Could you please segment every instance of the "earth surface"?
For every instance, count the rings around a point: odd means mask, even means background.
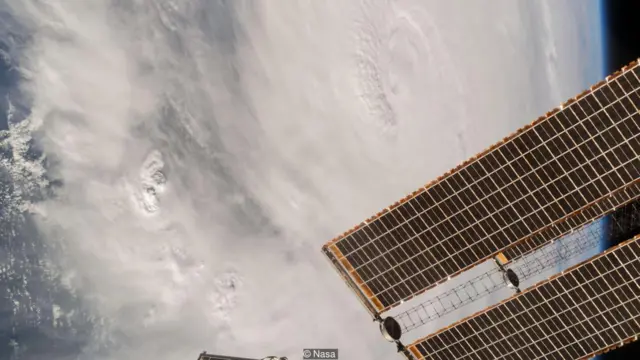
[[[367,315],[318,251],[323,243],[603,78],[602,14],[600,1],[368,1],[242,2],[199,0],[171,1],[2,0],[0,10],[0,359],[195,359],[201,350],[247,357],[275,354],[296,359],[306,347],[339,348],[341,359],[394,359],[394,348],[385,343]]]

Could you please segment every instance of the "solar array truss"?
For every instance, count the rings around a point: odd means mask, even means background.
[[[512,261],[640,197],[640,70],[637,63],[633,63],[498,143],[325,245],[323,251],[346,282],[353,290],[371,314],[375,316],[502,252],[508,261]]]
[[[497,267],[493,268],[443,293],[423,301],[393,317],[401,324],[402,333],[406,333],[440,318],[499,290],[509,285],[505,280],[503,271]],[[559,240],[557,244],[544,247],[524,256],[512,264],[511,268],[522,282],[557,266],[560,262],[569,260],[581,255],[590,250],[598,248],[605,232],[603,227],[592,227],[586,226],[573,236]]]
[[[561,262],[580,256],[591,250],[597,249],[604,238],[614,242],[630,238],[640,233],[640,202],[636,201],[616,210],[607,218],[592,223],[559,240],[554,244],[550,244],[524,256],[511,265],[521,282],[552,268]],[[502,273],[498,267],[494,268],[467,281],[439,295],[422,302],[394,316],[401,326],[403,334],[409,332],[494,292],[507,286]]]
[[[409,351],[415,360],[430,359],[533,359],[579,359],[591,357],[636,340],[640,332],[640,234],[634,238],[613,248],[500,303],[408,346]]]

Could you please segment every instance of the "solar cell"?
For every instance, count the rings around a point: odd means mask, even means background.
[[[430,359],[475,359],[544,358],[578,359],[590,357],[626,343],[636,340],[640,332],[640,234],[615,248],[582,263],[496,305],[478,313],[436,333],[414,342],[407,347],[415,360]]]
[[[501,251],[512,260],[640,196],[640,105],[638,68],[635,62],[619,74],[601,83],[497,144],[324,246],[324,252],[373,314],[380,313],[420,293]]]

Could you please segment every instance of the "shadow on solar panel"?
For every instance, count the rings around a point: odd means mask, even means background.
[[[472,311],[467,305],[473,303],[487,306],[528,293],[533,286],[555,274],[593,257],[601,250],[599,246],[605,238],[630,239],[637,235],[640,216],[640,69],[635,62],[455,168],[325,245],[322,250],[339,274],[379,325],[385,338],[395,343],[400,351],[409,359],[429,358],[427,348],[405,347],[403,343],[437,330],[436,324],[456,323]],[[484,358],[471,343],[446,356]],[[533,356],[543,350],[538,348],[514,351],[517,355]],[[571,357],[588,352],[573,350],[555,355]],[[602,350],[611,346],[606,342],[590,349]],[[576,336],[568,326],[563,336]],[[576,318],[564,319],[572,324]]]

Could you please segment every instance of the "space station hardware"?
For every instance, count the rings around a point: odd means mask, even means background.
[[[344,281],[379,325],[383,336],[394,343],[405,357],[412,360],[461,358],[482,359],[539,357],[554,354],[563,359],[588,357],[636,339],[640,332],[640,289],[634,281],[640,278],[640,265],[634,259],[638,245],[638,200],[640,196],[640,67],[637,60],[551,111],[323,246],[322,251]],[[514,289],[511,299],[405,347],[400,340],[402,333],[427,323],[429,315],[407,324],[408,312],[387,316],[382,315],[404,304],[420,301],[417,297],[463,272],[492,259],[496,269],[475,278],[484,280],[497,278],[496,285],[463,297],[456,293],[461,306],[504,286]],[[596,247],[593,223],[606,217],[613,222],[598,231],[629,240],[621,246],[527,289],[522,282],[532,275],[551,268],[560,260]],[[457,308],[455,301],[435,316]],[[598,269],[601,263],[617,264],[615,268]],[[563,346],[551,348],[543,345],[547,340]],[[585,298],[593,289],[598,295],[592,301]],[[449,291],[459,291],[470,284],[465,283]],[[490,329],[500,338],[487,338]],[[599,329],[600,324],[608,324],[607,329]]]
[[[254,359],[235,357],[229,356],[217,355],[209,354],[205,352],[203,352],[199,355],[198,360],[287,360],[287,357],[268,356],[261,359]]]
[[[558,240],[553,244],[543,247],[524,256],[510,264],[510,270],[517,274],[518,282],[531,281],[533,277],[542,273],[556,268],[561,261],[566,261],[583,255],[588,251],[594,252],[600,246],[602,239],[610,239],[615,242],[631,238],[635,234],[640,234],[640,202],[636,201],[616,210],[607,219],[581,228],[575,231],[569,236]],[[443,317],[454,311],[483,297],[506,287],[514,289],[514,283],[505,278],[505,269],[498,266],[493,268],[427,300],[418,300],[409,308],[395,315],[395,319],[400,325],[402,333],[408,333],[430,322]]]
[[[515,296],[411,344],[409,349],[415,359],[481,359],[508,358],[515,354],[525,354],[529,359],[546,358],[573,359],[589,358],[637,339],[640,328],[640,290],[637,281],[640,276],[640,235],[622,244],[547,280],[543,281]]]

